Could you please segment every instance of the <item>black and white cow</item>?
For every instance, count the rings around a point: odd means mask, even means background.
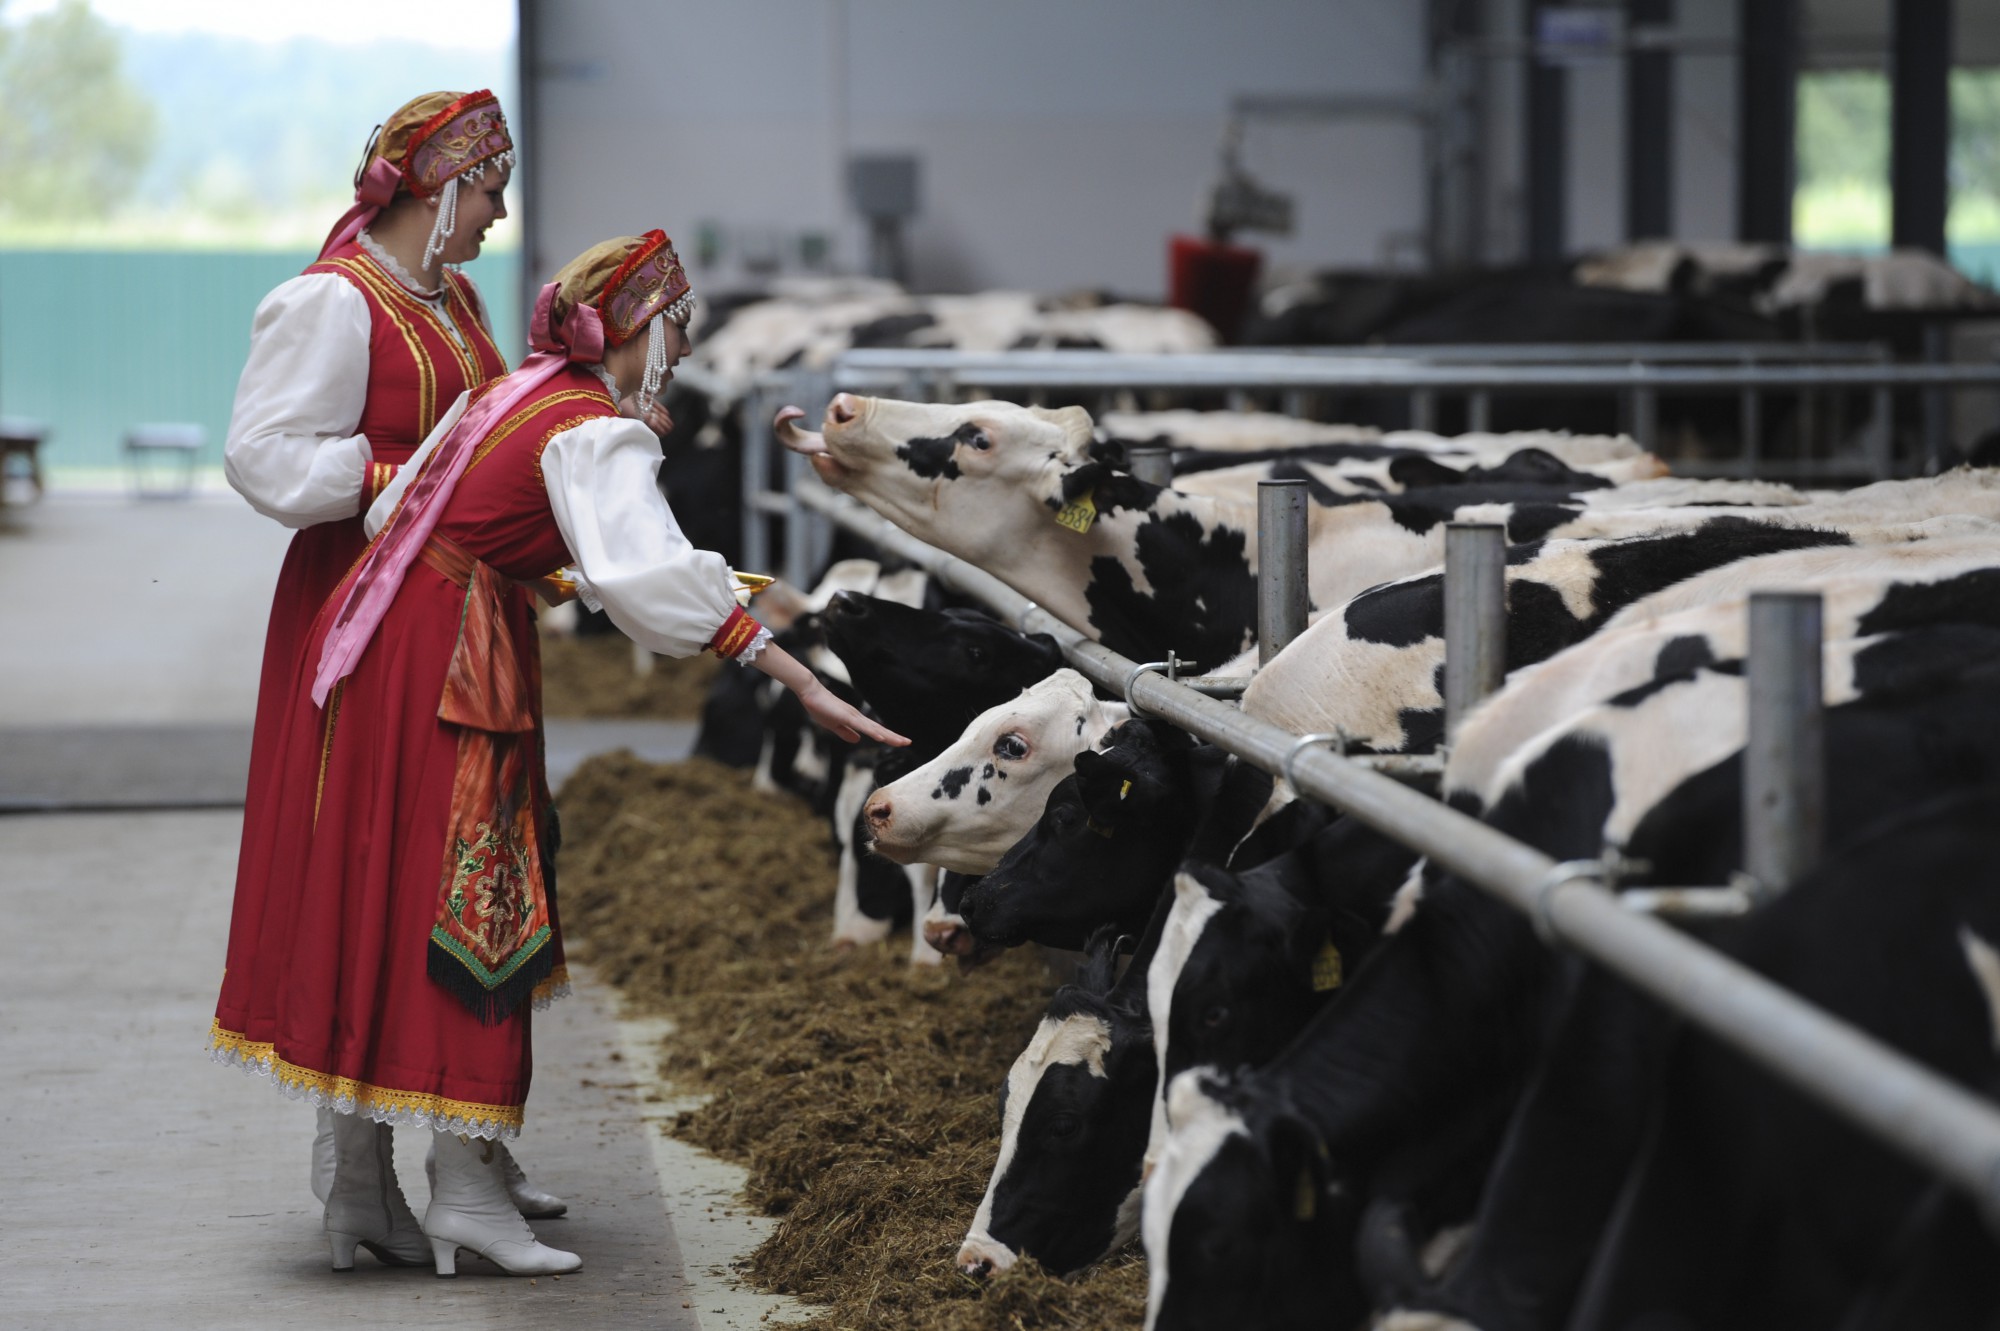
[[[1311,1267],[1235,1269],[1216,1223],[1240,1223],[1229,1197],[1269,1193],[1271,1161],[1297,1161],[1295,1136],[1312,1146],[1297,1175],[1313,1188],[1312,1206],[1354,1199],[1373,1167],[1470,1100],[1523,1084],[1539,1059],[1550,1060],[1514,1117],[1514,1130],[1486,1188],[1472,1242],[1441,1283],[1416,1291],[1389,1290],[1389,1300],[1462,1317],[1490,1331],[1559,1325],[1643,1129],[1647,1076],[1666,1025],[1619,985],[1541,950],[1528,922],[1454,878],[1426,880],[1419,902],[1350,988],[1268,1069],[1234,1078],[1197,1069],[1176,1079],[1167,1096],[1172,1132],[1147,1191],[1146,1237],[1155,1265],[1150,1311],[1156,1325],[1180,1325],[1178,1283],[1192,1304],[1253,1278],[1309,1285],[1329,1252]],[[1702,668],[1603,704],[1518,755],[1486,821],[1561,859],[1592,858],[1608,843],[1652,867],[1642,882],[1721,882],[1740,862],[1740,758],[1744,688],[1739,674]],[[1830,646],[1861,695],[1828,711],[1829,826],[1857,826],[1870,816],[2000,772],[2000,631],[1947,623]]]
[[[1736,1328],[1838,1326],[1856,1331],[1992,1327],[2000,1317],[2000,1252],[1971,1205],[1865,1134],[1773,1082],[1707,1037],[1689,1032],[1671,1056],[1658,1123],[1625,1205],[1598,1251],[1595,1274],[1570,1325],[1580,1331],[1617,1331],[1637,1325]],[[1743,927],[1729,945],[1737,958],[1819,1007],[1985,1096],[2000,1094],[2000,788],[1988,786],[1952,794],[1874,825]]]
[[[840,395],[828,407],[823,435],[797,431],[795,408],[780,413],[779,439],[809,457],[821,478],[920,538],[990,570],[1059,618],[1135,659],[1155,659],[1171,649],[1211,667],[1237,656],[1253,642],[1255,614],[1255,505],[1154,487],[1119,470],[1094,447],[1091,418],[1079,408],[1048,410],[1005,403],[929,404]],[[1459,485],[1375,496],[1321,494],[1309,514],[1312,601],[1336,605],[1368,586],[1432,566],[1440,560],[1444,526],[1466,507],[1514,504],[1571,520],[1575,490],[1558,485]]]
[[[931,863],[969,876],[987,873],[1040,816],[1050,790],[1072,770],[1077,755],[1093,747],[1129,714],[1125,704],[1099,701],[1086,678],[1065,668],[1022,691],[1018,697],[982,712],[945,752],[871,795],[862,813],[874,852],[898,863]]]
[[[861,853],[867,837],[862,808],[878,787],[908,773],[943,751],[981,711],[1010,699],[1062,666],[1061,651],[1048,635],[1024,635],[977,611],[964,609],[927,610],[846,591],[833,597],[818,617],[828,646],[861,698],[889,725],[911,739],[909,747],[892,751],[864,744],[846,757],[834,810],[834,827],[841,849],[833,938],[838,945],[853,945],[877,940],[903,924],[920,921],[935,898],[936,870],[927,864],[899,865]],[[912,960],[930,964],[940,958],[914,931]]]
[[[1443,739],[1444,576],[1441,570],[1371,588],[1320,620],[1254,677],[1244,697],[1245,712],[1299,733],[1344,732],[1355,744],[1377,752],[1431,752]],[[1509,673],[1540,661],[1593,634],[1626,605],[1707,569],[1778,551],[1853,543],[1850,535],[1829,529],[1773,525],[1725,515],[1692,528],[1618,540],[1551,540],[1520,543],[1507,550],[1505,664]]]
[[[1123,723],[1105,735],[1100,748],[1077,753],[1073,772],[1055,784],[1036,823],[960,899],[959,914],[974,938],[988,945],[1011,946],[1032,942],[1055,948],[1075,948],[1095,929],[1108,925],[1137,934],[1199,832],[1221,843],[1206,850],[1207,858],[1222,859],[1249,828],[1270,798],[1272,779],[1162,721],[1140,717]]]
[[[1118,930],[1102,930],[1089,941],[1086,964],[1054,996],[1028,1045],[1011,1066],[1000,1092],[1001,1141],[988,1186],[955,1261],[965,1274],[981,1276],[1008,1269],[1026,1254],[1058,1274],[1074,1272],[1100,1259],[1136,1235],[1140,1200],[1140,1152],[1131,1146],[1143,1140],[1156,1075],[1144,991],[1145,965],[1158,938],[1157,918],[1149,927],[1123,977],[1114,981]]]

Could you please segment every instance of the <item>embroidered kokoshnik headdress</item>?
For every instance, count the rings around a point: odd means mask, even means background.
[[[693,305],[687,275],[668,237],[658,230],[601,243],[571,262],[539,292],[528,336],[534,352],[517,370],[489,387],[465,412],[437,446],[390,519],[371,544],[347,589],[323,648],[311,692],[316,705],[323,707],[334,685],[352,672],[408,571],[430,537],[478,442],[536,389],[571,363],[598,364],[607,348],[622,345],[644,329],[651,329],[642,394],[652,397],[664,376],[667,353],[666,321],[685,325]]]
[[[458,193],[465,184],[476,183],[490,170],[502,170],[515,164],[514,146],[499,102],[491,91],[483,89],[460,96],[444,93],[429,94],[405,105],[374,130],[354,179],[355,202],[331,230],[319,257],[354,239],[404,187],[421,198],[438,198],[437,214],[420,266],[428,270],[455,228]]]

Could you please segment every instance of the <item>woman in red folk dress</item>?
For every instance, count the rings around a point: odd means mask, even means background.
[[[515,154],[504,116],[491,92],[425,94],[400,108],[374,133],[355,178],[356,203],[334,226],[316,263],[266,296],[255,314],[250,355],[240,380],[224,457],[230,482],[258,511],[296,530],[281,569],[268,623],[249,773],[246,827],[263,821],[281,722],[308,631],[321,605],[367,544],[361,516],[461,393],[507,374],[507,362],[495,343],[483,303],[472,281],[448,266],[478,257],[486,231],[501,217]],[[313,1191],[325,1201],[335,1154],[333,1115],[323,1111],[313,1153]],[[247,939],[255,937],[266,883],[239,875],[235,920]],[[508,1158],[511,1190],[527,1215],[555,1215],[566,1209],[559,1199],[532,1188]],[[421,1247],[403,1255],[421,1262]]]
[[[246,827],[242,874],[286,889],[263,900],[254,931],[233,924],[228,974],[210,1039],[218,1055],[269,1075],[283,1088],[336,1110],[339,1151],[325,1222],[337,1269],[350,1263],[357,1243],[399,1259],[427,1238],[440,1275],[465,1246],[519,1275],[576,1270],[579,1258],[541,1245],[509,1200],[496,1145],[519,1131],[530,1079],[530,1014],[563,973],[553,871],[553,825],[542,765],[539,663],[527,585],[568,569],[578,594],[646,648],[679,657],[708,648],[792,687],[815,720],[845,737],[905,742],[838,700],[735,603],[733,578],[720,556],[691,548],[657,488],[658,442],[647,426],[619,415],[619,399],[634,395],[644,410],[687,348],[688,282],[669,241],[657,231],[594,246],[542,290],[530,335],[537,352],[514,374],[464,395],[368,514],[382,529],[324,606],[309,634],[279,735],[265,819]],[[436,1176],[420,1231],[395,1184],[383,1124],[432,1128]]]

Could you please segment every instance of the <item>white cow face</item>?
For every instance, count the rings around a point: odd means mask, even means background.
[[[860,499],[910,532],[963,556],[1002,554],[1030,534],[1045,534],[1054,513],[1074,496],[1064,493],[1064,476],[1090,463],[1091,416],[1080,408],[1047,409],[994,401],[959,404],[931,404],[839,394],[827,408],[823,437],[780,431],[788,446],[807,454],[824,482]]]
[[[1066,668],[1023,691],[1017,698],[979,715],[956,742],[939,757],[874,793],[865,805],[864,818],[876,852],[899,863],[922,861],[974,876],[990,871],[1039,818],[1052,788],[1073,769],[1076,754],[1095,746],[1106,732],[1127,718],[1125,705],[1097,701],[1087,679]]]

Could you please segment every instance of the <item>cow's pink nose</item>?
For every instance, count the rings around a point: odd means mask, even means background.
[[[841,425],[851,424],[860,415],[860,401],[851,394],[842,392],[834,397],[828,406],[828,416],[831,422]]]
[[[893,808],[890,800],[879,794],[870,798],[864,808],[864,817],[872,828],[879,829],[887,826],[893,817]]]

